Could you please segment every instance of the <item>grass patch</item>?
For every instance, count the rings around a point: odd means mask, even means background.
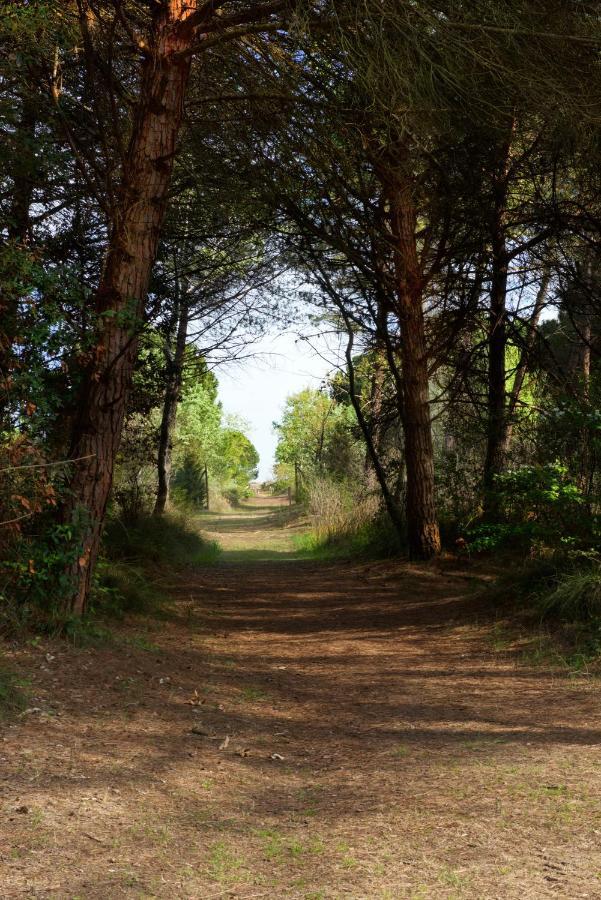
[[[494,650],[517,650],[523,662],[532,665],[557,666],[571,673],[591,673],[601,669],[601,560],[597,553],[556,553],[526,561],[521,567],[515,567],[510,574],[499,578],[493,589],[495,595],[511,604],[507,623],[495,622],[491,638]]]
[[[391,753],[395,757],[400,759],[405,757],[409,755],[410,751],[409,747],[401,744],[392,749]]]
[[[199,518],[181,513],[171,513],[164,516],[144,516],[132,524],[126,524],[120,519],[113,518],[108,521],[104,536],[104,549],[106,558],[111,561],[120,561],[136,565],[152,563],[156,565],[171,565],[186,567],[213,564],[221,554],[218,545],[203,538],[200,532]]]
[[[347,559],[381,559],[396,556],[401,552],[401,541],[387,518],[382,515],[371,521],[361,523],[355,528],[350,528],[339,531],[332,531],[325,534],[319,530],[312,530],[294,537],[295,546],[299,555],[316,560]]]
[[[146,516],[131,524],[125,524],[119,519],[113,518],[108,520],[103,539],[103,556],[98,565],[92,600],[92,614],[119,617],[127,613],[138,614],[157,614],[164,607],[165,597],[156,580],[161,568],[183,568],[211,564],[218,558],[220,551],[217,544],[205,540],[200,533],[197,519],[180,513],[174,513],[162,517]]]
[[[240,871],[242,867],[242,859],[223,842],[219,842],[213,846],[210,854],[209,865],[209,870],[212,878],[216,881],[224,883],[231,883],[240,880]]]
[[[25,681],[9,670],[0,663],[0,720],[5,719],[17,714],[25,709],[27,705],[27,697],[25,689],[27,685]]]
[[[268,698],[266,693],[259,688],[251,686],[242,688],[240,698],[246,702],[265,702]]]

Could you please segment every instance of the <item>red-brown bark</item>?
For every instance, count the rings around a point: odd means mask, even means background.
[[[389,185],[392,236],[394,241],[394,258],[396,290],[396,311],[400,325],[403,390],[402,404],[405,445],[406,485],[406,509],[409,551],[412,558],[428,559],[438,555],[441,547],[435,500],[434,460],[429,395],[428,356],[423,305],[424,281],[416,244],[416,216],[410,180],[398,174]]]
[[[119,202],[111,230],[104,269],[96,295],[97,330],[94,359],[86,374],[79,414],[74,429],[71,451],[73,458],[86,458],[76,465],[70,485],[70,496],[64,512],[65,521],[75,521],[82,530],[82,550],[74,572],[74,590],[67,603],[72,613],[79,615],[85,610],[93,569],[98,553],[103,522],[112,483],[114,460],[118,448],[137,349],[136,333],[142,316],[166,205],[190,68],[191,57],[187,52],[198,38],[193,29],[186,27],[186,19],[196,10],[196,0],[167,0],[155,6],[142,68],[139,99],[123,170]]]

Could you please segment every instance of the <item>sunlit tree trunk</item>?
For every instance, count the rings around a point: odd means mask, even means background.
[[[72,458],[81,460],[74,467],[64,518],[82,530],[82,550],[73,572],[74,589],[67,602],[71,612],[79,616],[85,609],[94,565],[98,554],[102,527],[113,476],[114,462],[119,443],[137,349],[137,337],[165,210],[190,67],[189,51],[195,38],[194,30],[186,26],[186,19],[195,10],[196,0],[165,0],[155,4],[142,67],[139,99],[123,169],[119,203],[111,225],[107,255],[96,297],[97,329],[92,361],[85,376],[79,412],[74,428],[71,450]]]
[[[424,283],[416,245],[416,217],[410,182],[398,176],[390,186],[391,225],[394,244],[394,256],[397,315],[399,320],[403,385],[402,403],[406,475],[406,510],[409,552],[412,558],[428,559],[437,555],[441,548],[440,536],[435,503],[434,460],[430,410],[428,361],[423,304]]]

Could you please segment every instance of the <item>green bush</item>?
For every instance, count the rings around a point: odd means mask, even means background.
[[[40,535],[22,535],[12,544],[10,557],[0,564],[2,583],[0,594],[1,609],[0,618],[0,628],[5,632],[10,633],[22,627],[56,628],[63,614],[63,605],[72,588],[72,579],[69,572],[81,552],[76,525],[44,524],[41,519]]]
[[[582,516],[583,495],[581,490],[570,478],[566,466],[557,463],[542,465],[524,466],[497,476],[495,482],[497,497],[502,521],[477,524],[462,531],[472,552],[489,551],[510,547],[528,550],[538,544],[557,549],[579,548],[590,546],[596,527],[595,516]]]

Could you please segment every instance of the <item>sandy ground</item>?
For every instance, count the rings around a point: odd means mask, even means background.
[[[34,898],[313,898],[601,898],[601,724],[598,681],[525,666],[491,643],[491,609],[478,595],[479,576],[467,567],[305,562],[296,558],[284,512],[265,508],[206,518],[206,528],[226,549],[220,563],[208,569],[169,573],[164,586],[174,605],[166,618],[133,621],[119,627],[113,644],[83,650],[58,641],[6,647],[12,665],[31,678],[31,707],[23,716],[2,726],[0,748],[0,896]]]

